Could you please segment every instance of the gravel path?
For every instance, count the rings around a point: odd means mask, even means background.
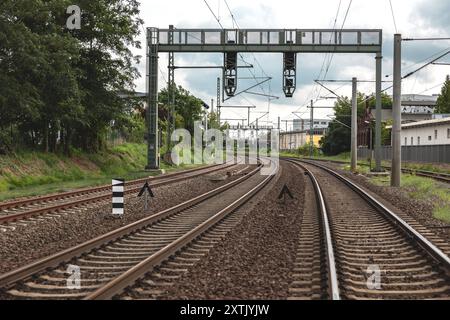
[[[254,166],[248,168],[240,174],[229,177],[222,181],[211,181],[210,177],[225,176],[227,171],[236,171],[244,169],[248,165],[238,165],[238,166],[191,179],[152,189],[156,198],[151,199],[149,210],[144,213],[142,200],[132,197],[126,197],[125,203],[126,209],[123,218],[116,218],[111,216],[111,203],[106,203],[87,210],[78,209],[67,215],[32,223],[28,220],[25,226],[20,226],[14,231],[0,232],[0,273],[4,273],[46,256],[76,245],[160,211],[171,207],[236,179],[246,172],[250,171]]]
[[[210,251],[207,257],[195,265],[183,276],[181,280],[167,291],[163,297],[165,299],[282,299],[287,298],[290,281],[290,272],[296,257],[296,250],[298,245],[300,225],[302,220],[304,197],[304,176],[292,164],[281,161],[282,168],[278,178],[271,186],[263,191],[264,195],[256,206],[243,217],[237,227],[228,233],[227,237]],[[284,203],[277,198],[284,184],[288,186],[295,200],[287,199]]]

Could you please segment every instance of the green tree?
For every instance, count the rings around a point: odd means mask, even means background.
[[[381,95],[381,103],[382,109],[392,109],[392,99],[386,92],[382,92]],[[370,95],[368,102],[371,109],[375,109],[376,107],[376,99],[374,94]]]
[[[323,152],[327,155],[334,155],[351,150],[350,149],[351,127],[351,100],[347,97],[340,97],[335,103],[334,109],[335,113],[335,121],[330,122],[327,134],[321,139],[320,144]],[[358,111],[357,109],[358,118],[364,115],[366,104],[361,101],[366,99],[364,94],[358,92],[357,99],[358,103],[357,105]]]
[[[104,143],[104,138],[110,122],[130,113],[130,105],[118,97],[117,93],[135,90],[133,80],[140,75],[133,64],[139,62],[140,57],[133,55],[130,49],[132,47],[140,48],[140,42],[134,39],[140,34],[142,21],[139,17],[139,2],[135,0],[80,0],[79,5],[83,12],[81,29],[72,31],[73,35],[79,40],[81,45],[79,62],[74,65],[83,72],[80,84],[83,95],[82,104],[85,108],[84,119],[85,124],[76,128],[77,134],[75,144],[85,149],[95,151],[102,147]]]
[[[446,80],[443,85],[439,97],[438,96],[436,107],[434,112],[437,113],[450,113],[450,76],[448,75],[447,74],[446,79]]]
[[[181,86],[176,86],[174,90],[174,95],[175,99],[174,103],[175,107],[175,124],[177,128],[185,128],[193,135],[195,121],[201,121],[204,113],[202,100],[194,96],[188,91]],[[159,112],[160,118],[160,123],[166,131],[169,111],[168,110],[168,92],[167,88],[164,88],[160,91],[158,100],[161,104]]]
[[[0,5],[0,87],[0,151],[10,150],[14,141],[19,141],[34,148],[39,148],[49,151],[57,151],[58,145],[62,145],[67,153],[72,146],[95,151],[102,146],[111,120],[117,120],[117,124],[130,125],[125,118],[132,116],[132,103],[118,97],[118,92],[130,91],[134,89],[133,80],[140,75],[134,65],[140,58],[131,53],[130,47],[140,47],[140,43],[135,40],[141,29],[142,21],[139,17],[139,3],[135,0],[81,0],[77,3],[82,9],[82,18],[81,29],[70,31],[66,29],[67,7],[73,3],[69,0],[1,0]]]

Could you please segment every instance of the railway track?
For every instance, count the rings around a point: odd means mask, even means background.
[[[297,259],[292,276],[293,281],[289,289],[290,299],[450,299],[450,244],[442,240],[432,232],[410,218],[397,215],[346,178],[326,167],[314,163],[292,159],[301,169],[309,175],[307,192],[315,196],[317,201],[311,203],[314,209],[304,212]]]
[[[450,183],[450,174],[445,173],[435,172],[423,170],[419,170],[407,168],[402,168],[402,172],[419,176],[430,178],[439,181],[447,183]],[[348,162],[336,160],[317,159],[305,158],[305,160],[310,160],[314,161],[327,162],[341,164],[349,164]],[[390,167],[386,166],[382,166],[383,169],[390,171]],[[363,164],[359,163],[358,165],[369,166],[368,164]]]
[[[98,205],[98,203],[106,201],[111,199],[111,185],[89,188],[45,196],[22,199],[16,201],[0,202],[0,224],[15,222],[25,219],[35,219],[36,216],[58,214],[62,211],[74,208],[85,207],[87,208]],[[222,164],[220,165],[213,165],[206,167],[191,169],[170,174],[134,180],[126,183],[125,195],[137,193],[145,182],[149,180],[151,187],[156,187],[165,185],[206,174],[212,173],[221,170],[233,168],[234,164]]]
[[[232,215],[234,210],[247,201],[269,182],[272,176],[264,176],[257,174],[261,168],[260,164],[256,169],[238,179],[176,206],[153,215],[72,248],[0,276],[0,296],[4,299],[109,299],[123,293],[124,289],[134,284],[140,278],[162,263],[176,267],[177,271],[183,271],[185,266],[167,260],[178,252],[183,252],[177,259],[191,265],[204,254],[238,219]],[[70,290],[67,286],[69,276],[68,269],[71,265],[79,267],[81,273],[80,288]]]

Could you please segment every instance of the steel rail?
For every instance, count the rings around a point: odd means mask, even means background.
[[[340,295],[335,258],[332,235],[328,216],[329,216],[325,202],[324,196],[322,192],[321,188],[317,180],[311,171],[301,164],[295,161],[289,160],[288,161],[302,168],[309,177],[313,185],[315,192],[317,204],[318,204],[322,222],[324,233],[327,256],[326,256],[328,272],[328,281],[329,295],[332,300],[341,300]]]
[[[255,174],[261,169],[261,163],[259,166],[247,174],[233,181],[191,199],[175,206],[117,229],[73,247],[64,250],[48,257],[41,259],[22,267],[0,275],[0,287],[5,287],[16,282],[27,278],[47,268],[55,267],[63,262],[79,256],[93,249],[131,233],[137,230],[167,218],[181,211],[198,204],[214,196],[239,184]]]
[[[402,172],[411,174],[419,176],[426,177],[436,180],[448,183],[450,183],[450,174],[445,173],[428,171],[424,170],[417,170],[409,168],[402,168]],[[307,160],[323,162],[328,162],[342,164],[349,164],[349,162],[339,160],[317,159],[308,158],[304,158],[304,160]],[[387,166],[382,166],[383,169],[385,169],[389,171],[391,168]],[[362,163],[358,165],[368,166],[368,164],[367,164]]]
[[[104,185],[102,186],[86,188],[70,191],[54,194],[23,199],[14,201],[10,201],[0,202],[0,210],[18,207],[22,205],[33,204],[39,202],[43,202],[51,200],[57,200],[73,196],[82,195],[88,193],[92,193],[96,192],[110,190],[112,185]],[[188,173],[202,170],[223,165],[221,164],[216,164],[207,166],[185,170],[167,174],[155,176],[151,176],[130,181],[126,182],[125,185],[126,186],[132,185],[148,181],[156,181],[177,176]]]
[[[423,249],[435,260],[441,263],[448,270],[450,270],[450,258],[441,250],[422,235],[396,214],[360,187],[348,179],[336,172],[326,167],[310,161],[294,159],[297,161],[309,164],[321,169],[329,173],[337,178],[348,186],[365,200],[376,210],[406,233],[409,237],[415,240],[419,246]]]
[[[80,206],[82,204],[86,204],[96,202],[103,200],[110,199],[112,194],[108,193],[91,197],[68,202],[51,206],[41,208],[33,209],[18,213],[13,214],[1,215],[0,218],[0,224],[14,221],[47,213]],[[166,185],[180,181],[185,180],[187,177],[182,175],[182,173],[192,173],[192,171],[188,172],[184,171],[179,174],[173,175],[169,177],[165,176],[158,179],[163,181],[152,183],[149,187],[158,187]],[[211,170],[204,172],[198,172],[188,176],[189,178],[193,178],[204,174],[211,173],[216,171],[225,169],[234,165],[230,164],[226,166],[220,166]],[[125,190],[124,195],[139,192],[141,186],[131,189]],[[147,181],[147,179],[143,179],[142,182]],[[110,185],[107,189],[111,189]],[[199,168],[196,172],[197,171],[201,171]],[[206,168],[202,168],[203,170]]]
[[[103,300],[110,299],[114,296],[143,276],[151,269],[165,260],[181,249],[200,236],[219,222],[228,215],[244,204],[257,193],[273,178],[274,174],[272,174],[267,176],[264,180],[245,194],[204,222],[200,225],[193,229],[162,249],[142,261],[138,264],[87,296],[84,300]]]

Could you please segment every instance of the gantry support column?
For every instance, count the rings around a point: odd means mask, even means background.
[[[174,71],[175,73],[174,53],[169,51],[168,56],[168,106],[167,129],[167,134],[166,145],[167,149],[166,152],[171,152],[171,135],[175,128],[175,84],[175,76]],[[169,44],[173,44],[173,32],[174,26],[170,24],[169,28],[170,32],[168,34],[168,40]]]
[[[147,164],[146,169],[159,169],[159,152],[158,129],[158,53],[157,28],[149,28],[147,31],[147,81],[148,103],[146,117],[148,128],[147,140],[148,148]]]

